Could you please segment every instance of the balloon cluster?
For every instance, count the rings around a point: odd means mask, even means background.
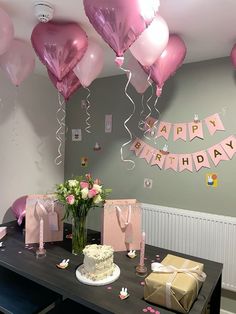
[[[34,69],[35,63],[34,54],[30,46],[25,42],[21,40],[14,38],[14,29],[13,24],[9,16],[4,10],[0,8],[0,65],[3,71],[15,86],[19,86],[28,76]]]
[[[169,35],[169,29],[164,19],[158,14],[159,4],[159,0],[135,0],[131,1],[123,0],[83,0],[85,12],[90,22],[106,43],[113,49],[116,54],[115,62],[120,66],[123,64],[125,52],[128,48],[134,57],[129,59],[126,67],[132,74],[131,83],[135,88],[138,93],[144,93],[148,86],[147,78],[150,74],[150,78],[157,84],[157,95],[160,96],[164,83],[181,65],[186,54],[186,47],[182,39],[176,35]]]

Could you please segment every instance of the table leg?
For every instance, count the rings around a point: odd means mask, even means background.
[[[220,314],[220,310],[221,294],[222,274],[220,276],[217,283],[215,288],[212,294],[212,296],[210,302],[210,313],[213,314]]]

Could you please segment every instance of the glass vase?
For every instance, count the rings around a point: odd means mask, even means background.
[[[80,215],[82,216],[77,216],[73,217],[72,224],[72,252],[75,256],[76,255],[80,254],[86,245],[87,243],[87,215]]]

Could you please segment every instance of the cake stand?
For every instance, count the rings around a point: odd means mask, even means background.
[[[114,263],[115,268],[113,274],[101,280],[95,281],[92,280],[87,278],[81,274],[81,271],[83,267],[84,267],[82,263],[77,269],[76,272],[76,276],[79,281],[85,284],[95,286],[101,286],[109,284],[115,281],[119,278],[120,274],[120,268],[115,264]]]

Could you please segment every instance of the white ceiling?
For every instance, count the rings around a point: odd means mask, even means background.
[[[168,25],[170,32],[178,34],[184,41],[187,47],[187,53],[185,63],[205,60],[228,56],[236,40],[236,0],[160,0],[161,5],[159,11],[160,15],[164,18]],[[53,5],[55,9],[54,18],[56,20],[71,21],[78,22],[86,32],[89,38],[97,39],[97,42],[103,47],[105,54],[105,64],[100,77],[121,74],[121,70],[117,68],[114,62],[115,55],[113,51],[102,39],[96,32],[88,20],[84,12],[82,0],[46,0]],[[34,27],[38,22],[34,15],[33,8],[34,0],[0,0],[0,7],[8,13],[14,23],[15,33],[15,37],[30,41],[31,33]],[[37,61],[36,71],[46,75],[46,71],[39,61]]]

